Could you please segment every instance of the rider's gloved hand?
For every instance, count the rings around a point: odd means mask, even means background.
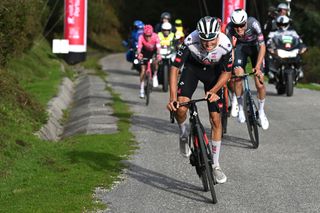
[[[162,60],[162,58],[160,54],[157,55],[157,60],[160,61]]]
[[[139,53],[137,57],[140,61],[141,60],[143,59],[143,54],[141,53]]]

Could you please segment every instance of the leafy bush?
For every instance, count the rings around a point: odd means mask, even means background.
[[[40,34],[42,30],[41,23],[41,15],[40,15],[44,5],[43,1],[37,0],[1,0],[0,3],[0,66],[4,66],[7,62],[10,57],[19,55],[25,50],[30,48],[32,44],[35,37]]]
[[[304,76],[303,82],[312,83],[320,83],[320,62],[319,58],[320,52],[320,48],[318,47],[310,47],[303,57],[303,61],[305,65],[304,68],[305,78]]]

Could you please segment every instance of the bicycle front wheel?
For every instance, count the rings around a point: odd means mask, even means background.
[[[253,148],[257,149],[259,145],[259,138],[258,125],[257,116],[255,112],[257,111],[255,104],[254,106],[254,101],[251,96],[249,92],[245,92],[244,95],[244,110],[247,126],[248,131],[251,142],[253,146]]]
[[[216,204],[217,202],[216,194],[215,191],[214,186],[215,182],[214,181],[212,168],[210,159],[211,153],[210,149],[209,148],[205,142],[204,137],[204,133],[202,129],[198,126],[197,128],[197,132],[199,139],[199,143],[201,155],[203,161],[206,177],[207,182],[208,182],[211,193],[213,203]]]

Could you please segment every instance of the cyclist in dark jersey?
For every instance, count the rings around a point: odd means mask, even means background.
[[[248,55],[251,60],[252,66],[255,72],[255,84],[258,92],[259,114],[261,125],[264,130],[268,129],[269,125],[268,120],[264,111],[264,106],[266,94],[266,89],[263,83],[263,79],[264,75],[262,71],[263,67],[263,62],[266,50],[266,48],[260,24],[255,18],[251,17],[247,17],[247,13],[242,9],[236,9],[231,15],[231,22],[227,25],[226,29],[226,33],[233,45],[234,49],[234,59],[233,70],[236,75],[242,75],[245,71]],[[245,116],[243,110],[243,100],[242,96],[243,92],[242,81],[236,81],[235,86],[235,92],[237,97],[238,107],[238,120],[241,124],[245,122]],[[235,108],[234,105],[231,111]],[[260,79],[262,82],[261,84]]]
[[[184,41],[177,54],[176,58],[170,71],[170,99],[167,108],[171,111],[176,111],[176,117],[180,130],[180,152],[187,157],[191,154],[188,144],[188,132],[186,124],[187,112],[187,107],[179,107],[179,102],[186,102],[190,100],[197,87],[199,79],[204,84],[205,96],[207,99],[209,94],[211,95],[208,104],[212,129],[210,144],[213,151],[213,173],[218,183],[222,183],[226,182],[227,178],[220,168],[219,161],[221,142],[222,127],[220,115],[215,103],[211,103],[220,99],[221,88],[231,78],[232,64],[232,46],[227,36],[220,32],[220,21],[216,18],[207,16],[200,19],[197,25],[197,30],[193,31]],[[184,66],[179,83],[177,86],[178,73],[182,66]],[[178,107],[175,107],[173,103],[178,101]]]

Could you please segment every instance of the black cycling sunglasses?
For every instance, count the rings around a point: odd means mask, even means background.
[[[241,24],[233,24],[233,27],[236,28],[242,28],[247,24],[245,23]]]
[[[215,39],[217,37],[218,33],[211,33],[207,34],[207,35],[203,33],[199,33],[199,37],[203,40],[209,41]]]

